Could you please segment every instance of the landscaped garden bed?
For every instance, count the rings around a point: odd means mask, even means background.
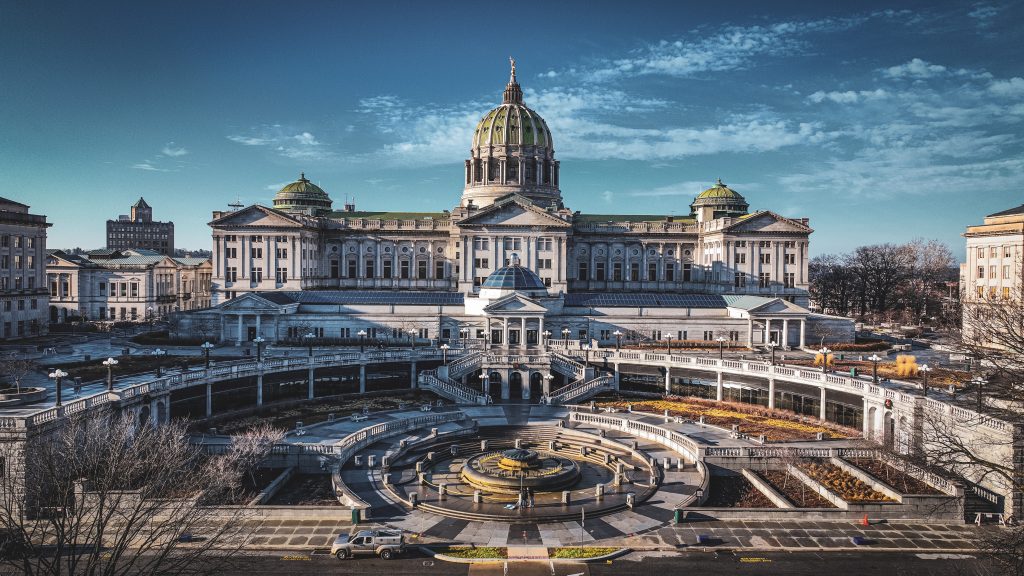
[[[306,426],[327,421],[329,414],[333,413],[336,418],[342,418],[367,409],[373,412],[396,409],[401,404],[413,404],[428,398],[433,401],[435,397],[429,393],[423,396],[416,392],[404,394],[383,396],[364,396],[349,399],[319,400],[314,403],[304,403],[283,408],[269,407],[256,414],[225,420],[218,420],[215,424],[220,434],[234,434],[242,432],[260,424],[269,423],[276,427],[287,429],[292,429],[297,421],[301,421]],[[209,427],[208,423],[202,426]]]
[[[673,416],[681,416],[695,420],[703,416],[705,423],[729,429],[734,425],[739,427],[740,432],[752,436],[764,435],[768,441],[814,440],[820,432],[827,438],[851,438],[861,436],[858,431],[827,422],[806,422],[806,417],[794,413],[743,404],[711,401],[688,397],[684,398],[671,398],[664,400],[640,400],[636,401],[618,400],[597,403],[598,407],[611,407],[624,410],[631,404],[633,410],[661,414],[666,410]]]
[[[549,548],[549,557],[553,559],[586,559],[597,558],[609,555],[617,552],[621,548],[609,547],[559,547],[559,548]]]
[[[330,474],[294,474],[277,492],[267,505],[296,506],[340,506],[339,500],[334,496]]]
[[[738,476],[712,476],[709,488],[709,495],[702,506],[713,508],[776,508],[776,505],[744,477]]]
[[[488,547],[484,546],[480,547],[472,546],[448,546],[431,548],[436,553],[454,558],[469,559],[503,559],[507,558],[507,548],[501,547]]]
[[[798,508],[837,508],[832,503],[821,496],[812,488],[793,475],[783,470],[768,470],[755,472],[760,476]]]
[[[847,502],[856,503],[893,502],[893,499],[878,491],[846,471],[825,459],[800,463],[799,468],[810,477],[822,484]]]
[[[918,495],[944,495],[945,493],[887,463],[873,459],[850,459],[851,463],[903,494]]]

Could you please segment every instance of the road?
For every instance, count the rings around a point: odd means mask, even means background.
[[[541,562],[509,563],[507,567],[501,562],[468,565],[441,562],[416,554],[408,554],[402,558],[389,561],[371,558],[340,561],[328,556],[267,552],[241,559],[236,570],[228,573],[243,576],[261,575],[386,574],[393,576],[648,576],[654,574],[668,576],[678,574],[722,575],[819,576],[908,576],[919,575],[942,576],[993,576],[999,572],[974,556],[964,555],[877,553],[760,553],[742,554],[703,552],[669,553],[635,553],[623,559],[593,564],[576,564]]]

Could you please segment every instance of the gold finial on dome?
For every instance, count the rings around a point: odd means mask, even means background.
[[[514,58],[510,56],[509,59],[511,69],[510,76],[510,83],[516,83],[516,62]]]
[[[503,104],[523,104],[523,96],[522,91],[516,79],[516,63],[514,58],[509,57],[509,60],[511,69],[509,82],[504,92],[503,99]]]

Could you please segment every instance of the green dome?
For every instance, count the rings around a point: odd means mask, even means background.
[[[289,212],[298,212],[317,216],[331,211],[332,201],[325,191],[305,178],[303,172],[297,181],[288,184],[279,190],[276,194],[273,201],[274,208]]]
[[[480,147],[505,145],[520,146],[539,146],[553,148],[551,135],[545,121],[534,111],[520,103],[504,103],[486,114],[478,124],[474,133],[473,147]]]
[[[703,191],[697,196],[697,200],[704,199],[727,199],[725,198],[744,200],[743,196],[738,193],[727,186],[718,178],[716,185]]]
[[[710,208],[714,217],[729,216],[737,216],[746,214],[749,206],[745,199],[742,195],[725,185],[719,178],[714,186],[701,192],[691,204],[691,209],[694,213],[701,208]]]

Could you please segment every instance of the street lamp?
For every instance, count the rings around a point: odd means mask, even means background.
[[[551,389],[551,382],[555,377],[550,373],[548,373],[543,376],[546,384],[544,392],[545,397],[550,395]]]
[[[203,350],[205,358],[205,368],[209,370],[210,364],[210,354],[211,350],[216,346],[208,341],[202,344],[201,347]]]
[[[481,390],[483,394],[487,394],[487,379],[488,377],[486,373],[482,372],[479,376],[481,383]]]
[[[827,372],[828,361],[829,355],[833,352],[829,348],[825,347],[820,348],[817,352],[822,355],[822,373]]]
[[[159,348],[152,351],[152,355],[156,357],[157,361],[156,370],[156,374],[157,378],[162,377],[162,357],[168,353],[166,351]]]
[[[561,331],[564,340],[568,341],[571,331],[567,328],[563,328]]]
[[[443,357],[443,365],[447,365],[447,353],[449,349],[450,348],[448,344],[443,344],[439,347],[442,351]]]
[[[927,397],[928,393],[928,373],[933,370],[933,369],[926,364],[922,364],[917,370],[922,373],[923,383],[922,382],[924,396]]]
[[[55,380],[56,400],[56,406],[61,406],[62,402],[62,379],[69,374],[59,369],[56,369],[48,375],[50,378]]]
[[[415,344],[416,330],[412,329],[407,330],[407,332],[410,338],[410,345],[411,349],[415,349]]]
[[[720,336],[715,339],[719,344],[720,360],[724,360],[724,344],[727,340],[724,336]]]
[[[975,385],[977,392],[977,411],[980,412],[982,408],[983,404],[983,399],[982,390],[983,386],[989,382],[980,376],[976,376],[970,381]]]
[[[107,381],[107,385],[108,391],[113,391],[113,377],[112,372],[113,366],[117,365],[118,361],[111,357],[101,363],[107,367],[108,372]]]
[[[544,339],[544,344],[546,350],[549,345],[550,338],[552,334],[550,331],[546,330],[542,332],[542,336]]]
[[[667,334],[663,337],[666,342],[667,348],[667,355],[671,355],[672,352],[671,347],[671,341],[672,339],[671,334]]]
[[[257,350],[257,361],[259,364],[262,360],[261,352],[262,345],[266,340],[261,336],[258,336],[252,340],[256,344]]]
[[[774,366],[775,362],[775,350],[778,345],[774,341],[770,341],[766,346],[769,350],[771,355],[770,364]]]
[[[151,330],[155,321],[154,309],[152,306],[148,306],[150,307],[147,307],[147,315]]]
[[[469,328],[460,328],[459,330],[461,347],[466,348],[466,341],[468,340]]]
[[[302,337],[306,340],[308,348],[308,354],[310,358],[313,356],[313,339],[317,336],[311,331],[306,334]]]
[[[884,359],[880,357],[876,354],[874,354],[867,359],[873,363],[873,383],[878,385],[878,363]]]
[[[616,349],[617,351],[621,349],[621,339],[623,334],[620,330],[615,330],[613,333],[616,339]]]
[[[359,338],[360,350],[361,355],[364,351],[365,347],[365,337],[367,336],[367,332],[365,330],[361,330],[356,334]]]

